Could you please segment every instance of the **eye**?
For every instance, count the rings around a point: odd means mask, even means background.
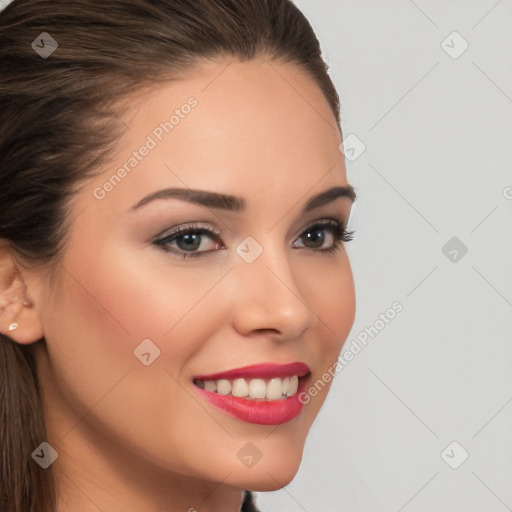
[[[191,226],[179,227],[167,235],[162,238],[155,240],[153,244],[159,246],[162,250],[180,255],[184,258],[198,256],[204,253],[224,248],[220,242],[220,233],[212,229],[193,225]]]
[[[318,221],[306,228],[301,234],[297,240],[302,241],[302,245],[297,246],[319,251],[320,252],[328,251],[333,252],[339,249],[343,242],[351,241],[353,238],[354,231],[349,231],[345,228],[337,221],[333,219],[329,219],[325,221]]]
[[[152,243],[166,252],[175,254],[183,258],[198,257],[207,253],[226,248],[221,241],[221,233],[213,229],[195,225],[181,226]],[[343,242],[351,241],[355,231],[348,231],[337,221],[333,219],[328,219],[324,221],[318,221],[304,229],[296,241],[302,242],[299,246],[294,244],[294,248],[303,248],[319,252],[333,252],[339,249]]]

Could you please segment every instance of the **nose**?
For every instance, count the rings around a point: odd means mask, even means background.
[[[234,273],[234,281],[236,288],[233,292],[234,316],[233,321],[235,329],[242,335],[247,336],[257,333],[263,334],[282,341],[299,338],[305,331],[314,327],[318,321],[317,312],[314,311],[314,305],[308,303],[305,285],[314,286],[314,283],[305,283],[305,276],[296,276],[288,260],[284,254],[272,254],[266,250],[253,262],[249,264],[244,261],[238,261]]]

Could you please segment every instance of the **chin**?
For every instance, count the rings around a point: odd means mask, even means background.
[[[289,484],[294,478],[299,470],[302,459],[302,450],[298,450],[294,453],[276,450],[271,456],[263,458],[251,468],[245,469],[241,472],[239,467],[235,477],[235,471],[232,475],[236,480],[234,484],[241,488],[253,491],[266,492],[278,490]]]
[[[275,474],[273,473],[259,476],[262,478],[256,478],[246,483],[245,489],[257,492],[267,492],[279,490],[290,483],[296,475],[299,468],[298,467],[291,471],[285,474]]]

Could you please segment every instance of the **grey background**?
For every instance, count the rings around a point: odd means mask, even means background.
[[[296,0],[316,30],[341,98],[344,135],[355,134],[367,147],[357,159],[347,163],[348,179],[360,195],[351,221],[356,238],[347,245],[356,281],[357,316],[346,346],[398,300],[404,307],[334,379],[332,390],[308,439],[301,469],[292,483],[278,492],[257,494],[257,503],[264,512],[446,512],[504,512],[512,508],[512,198],[512,154],[512,1],[508,0]],[[449,57],[440,43],[456,30],[470,45],[458,58]],[[453,236],[469,249],[464,256],[459,249],[454,263],[441,250]],[[453,35],[443,45],[454,54],[464,47]],[[470,456],[457,470],[449,466],[459,464],[464,449]],[[453,440],[459,444],[444,451]]]
[[[367,147],[356,159],[347,162],[348,178],[359,194],[350,226],[356,230],[356,239],[347,245],[356,281],[357,315],[346,348],[398,300],[404,309],[385,325],[335,378],[332,390],[309,436],[301,469],[291,484],[278,492],[257,494],[257,502],[264,512],[502,512],[512,509],[512,197],[512,0],[295,0],[317,32],[341,98],[344,135],[352,134]],[[460,55],[462,40],[451,34],[456,30],[470,46]],[[458,245],[441,250],[455,236]],[[459,466],[462,454],[467,452],[470,456]],[[0,9],[9,2],[0,0]]]

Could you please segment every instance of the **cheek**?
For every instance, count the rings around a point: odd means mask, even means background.
[[[182,348],[194,349],[193,332],[199,332],[204,325],[211,325],[217,317],[215,309],[204,307],[203,300],[222,275],[225,270],[211,267],[193,268],[184,264],[180,266],[176,261],[152,248],[129,250],[121,244],[111,243],[93,251],[81,252],[79,258],[73,260],[72,275],[73,279],[66,285],[73,289],[68,300],[76,310],[76,320],[85,323],[100,338],[108,338],[121,349],[134,349],[143,339],[150,338],[156,343],[165,346],[172,340],[172,350],[178,352]],[[189,336],[180,343],[175,335],[184,323],[188,324]],[[222,307],[217,293],[218,310]]]
[[[305,398],[308,404],[306,410],[312,424],[327,396],[329,390],[336,375],[336,363],[343,346],[348,337],[353,325],[355,316],[355,288],[350,265],[347,255],[345,253],[330,264],[314,266],[314,273],[309,276],[308,283],[314,287],[310,295],[310,304],[318,317],[318,327],[323,334],[315,338],[315,344],[319,344],[314,351],[315,369],[311,377]]]
[[[53,408],[60,420],[59,427],[62,437],[79,425],[90,425],[103,432],[110,432],[123,445],[163,465],[187,466],[192,452],[206,425],[209,436],[218,427],[184,389],[180,377],[191,359],[221,320],[217,314],[222,308],[222,293],[207,293],[225,271],[212,269],[205,276],[168,266],[143,265],[112,250],[103,252],[93,251],[80,253],[80,257],[68,259],[61,284],[53,299],[52,310],[44,315],[45,333],[51,365],[44,380],[53,382]],[[150,366],[145,366],[134,355],[133,350],[147,337],[160,349],[160,355]],[[205,466],[213,467],[213,461],[209,461]],[[203,418],[198,423],[190,418]],[[183,436],[188,431],[189,441]]]
[[[309,268],[308,277],[310,304],[318,317],[318,321],[326,335],[321,338],[324,344],[323,356],[336,357],[346,340],[354,322],[355,314],[355,288],[351,269],[347,254],[343,253],[324,264],[320,263]]]
[[[142,251],[140,257],[125,249],[120,243],[117,248],[112,245],[103,247],[91,247],[69,253],[58,294],[54,298],[51,312],[44,320],[48,349],[55,365],[60,368],[65,389],[65,382],[83,383],[83,388],[76,387],[76,393],[83,393],[84,401],[92,403],[130,368],[160,368],[160,372],[167,370],[178,379],[189,366],[189,361],[199,351],[212,332],[222,324],[228,296],[213,288],[225,272],[223,268],[193,269],[166,264],[166,259],[157,253]],[[149,367],[145,367],[134,353],[143,341],[150,339],[150,357],[160,354]]]

